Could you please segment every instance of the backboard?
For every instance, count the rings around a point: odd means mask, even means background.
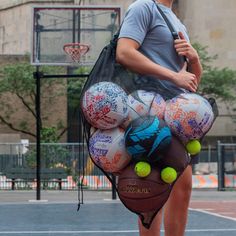
[[[93,65],[98,57],[102,49],[111,39],[113,35],[117,30],[120,24],[121,14],[121,8],[117,6],[67,6],[34,6],[32,10],[33,12],[32,37],[31,64],[36,65],[61,65],[65,66],[73,64],[73,60],[67,55],[63,49],[64,45],[74,43],[81,43],[90,45],[90,50],[85,55],[81,57],[80,64]]]

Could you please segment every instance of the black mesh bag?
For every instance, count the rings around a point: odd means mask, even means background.
[[[86,91],[92,86],[97,83],[106,81],[114,83],[118,85],[128,94],[130,94],[138,90],[144,90],[149,92],[153,92],[162,96],[164,100],[168,100],[174,98],[180,94],[174,92],[167,89],[156,79],[154,79],[150,76],[146,76],[144,77],[127,69],[121,65],[116,62],[116,49],[119,32],[113,38],[108,45],[104,47],[97,60],[83,88],[81,95],[81,107],[82,105],[82,100]],[[167,187],[163,192],[158,195],[158,198],[155,198],[157,202],[154,207],[147,211],[143,210],[137,210],[134,203],[130,203],[129,198],[128,200],[122,196],[118,187],[117,180],[116,176],[114,179],[113,174],[106,172],[95,163],[92,158],[91,158],[95,165],[99,167],[107,177],[110,181],[117,192],[122,202],[128,209],[137,214],[140,218],[143,225],[147,228],[149,228],[155,216],[163,206],[168,199],[170,193],[173,187],[175,182]],[[89,141],[92,135],[91,131],[93,127],[91,125],[86,119],[81,110],[84,130],[85,139],[89,148]],[[181,166],[184,167],[178,171],[178,175],[177,179],[180,177],[184,170],[190,162],[189,156],[185,156],[186,164]],[[209,103],[212,105],[215,116],[216,117],[218,113],[216,104],[214,99],[210,98]],[[158,169],[161,164],[155,163],[154,168]],[[157,178],[153,175],[158,174],[158,171],[157,171],[150,177]],[[133,160],[131,160],[130,166],[134,165]],[[137,189],[129,189],[129,191],[137,191]],[[141,191],[148,191],[148,188],[147,188]],[[137,204],[142,204],[142,202],[140,203],[137,202]]]
[[[145,80],[141,79],[141,76],[128,70],[124,67],[116,62],[115,57],[116,51],[116,47],[117,39],[118,35],[115,35],[112,41],[108,45],[104,47],[89,76],[86,82],[82,91],[81,98],[83,98],[84,93],[93,85],[96,83],[106,81],[115,83],[122,87],[127,94],[129,94],[137,90],[141,90],[152,91],[156,93],[163,94],[166,100],[174,97],[178,94],[174,94],[167,90],[158,83],[158,81],[152,81],[151,76],[149,81],[148,77]],[[168,194],[166,194],[161,197],[160,206],[153,211],[141,213],[136,211],[132,209],[127,205],[125,200],[121,200],[126,207],[133,212],[139,215],[143,224],[147,228],[149,228],[154,217],[158,212],[165,202],[167,201],[170,191],[168,191]],[[83,115],[82,110],[81,112],[83,120],[85,138],[88,146],[91,135],[91,130],[92,126],[87,121]],[[118,178],[113,178],[111,174],[106,172],[98,166],[108,178],[119,195],[119,192],[117,188],[117,184],[116,179]]]

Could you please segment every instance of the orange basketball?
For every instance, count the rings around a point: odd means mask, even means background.
[[[160,171],[156,167],[152,167],[151,173],[147,177],[143,178],[138,177],[135,172],[135,164],[132,163],[123,170],[122,171],[118,179],[118,192],[120,199],[124,204],[127,208],[134,212],[138,213],[142,213],[159,210],[164,205],[168,198],[171,190],[171,185],[167,184],[162,181],[160,175]]]
[[[166,167],[168,166],[173,168],[178,172],[183,172],[190,162],[190,157],[187,152],[182,142],[177,137],[173,136],[172,137],[171,143],[170,145],[166,152],[164,153],[162,158],[161,158],[159,163],[162,168]]]

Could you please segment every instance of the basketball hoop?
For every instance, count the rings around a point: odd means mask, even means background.
[[[65,44],[63,47],[64,52],[75,62],[79,63],[82,56],[83,56],[89,51],[90,47],[89,45],[80,43],[67,43],[69,44]]]

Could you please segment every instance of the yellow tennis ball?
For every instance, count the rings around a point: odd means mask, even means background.
[[[177,177],[177,173],[175,169],[171,167],[167,167],[163,169],[162,168],[161,175],[161,179],[165,182],[170,184],[174,182],[175,181]]]
[[[137,163],[136,162],[135,169],[135,173],[138,175],[136,176],[143,177],[147,177],[151,172],[151,168],[150,164],[146,162],[141,161]]]
[[[194,155],[198,154],[201,150],[201,145],[199,141],[197,140],[193,140],[189,141],[186,145],[186,148],[189,154]]]

